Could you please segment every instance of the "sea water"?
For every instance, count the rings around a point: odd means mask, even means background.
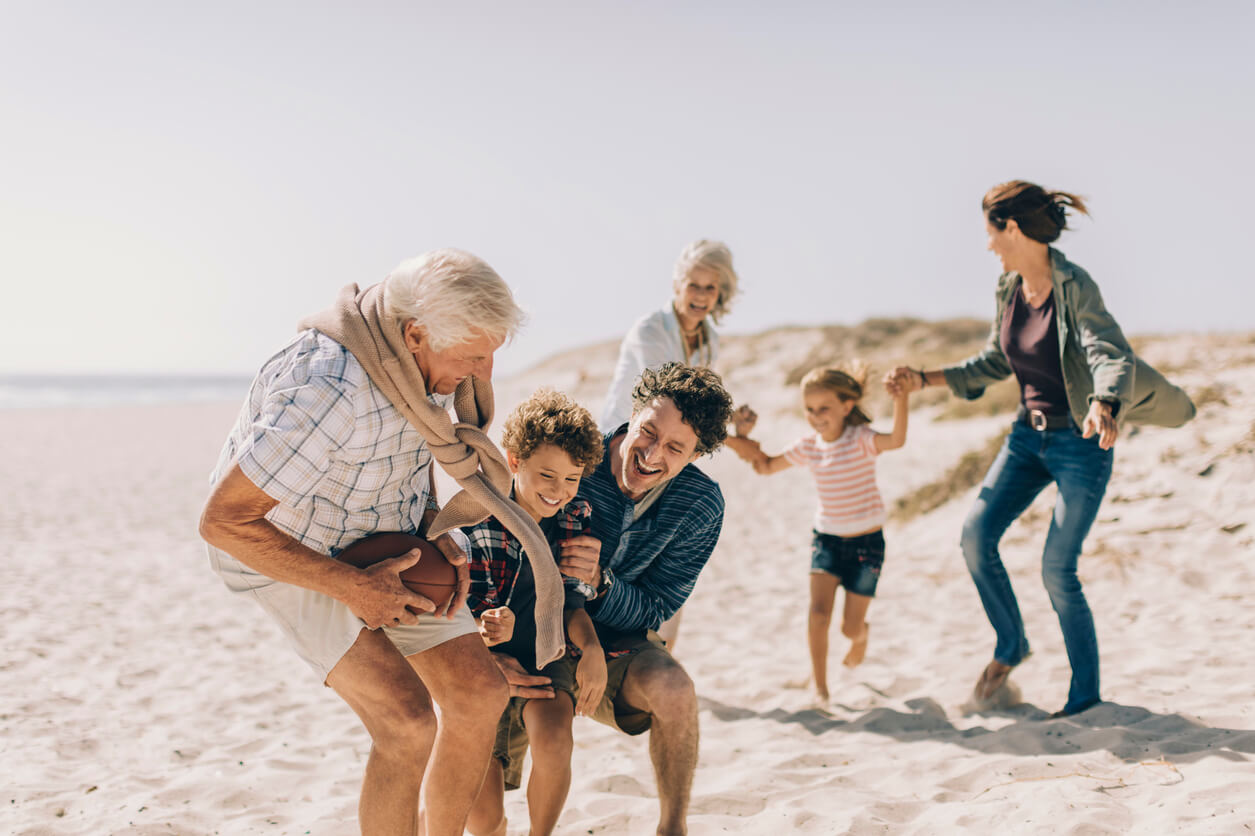
[[[217,401],[242,401],[248,390],[250,378],[246,376],[222,375],[127,375],[123,374],[39,375],[0,374],[0,409],[46,407],[125,405]]]

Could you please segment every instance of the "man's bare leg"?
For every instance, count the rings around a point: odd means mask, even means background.
[[[432,767],[422,784],[420,801],[424,816],[424,836],[461,836],[472,804],[479,792],[490,759],[496,726],[508,700],[507,684],[478,634],[467,634],[410,657],[409,661],[440,709],[440,720],[430,758]]]
[[[827,679],[827,661],[829,649],[829,635],[836,591],[840,582],[838,578],[826,572],[811,572],[810,577],[810,604],[808,616],[808,646],[811,658],[813,682],[816,700],[825,704],[829,698]]]
[[[866,614],[872,597],[850,593],[847,587],[844,603],[842,633],[853,642],[842,663],[848,667],[855,667],[863,661],[867,648],[869,633],[869,626],[866,621]]]
[[[530,742],[533,762],[527,786],[528,810],[530,822],[530,836],[545,836],[552,833],[562,811],[571,784],[571,759],[573,748],[572,726],[574,715],[574,704],[569,694],[560,691],[552,700],[528,700],[523,709],[523,718]]]
[[[505,836],[507,829],[507,820],[504,813],[504,774],[501,762],[495,758],[491,758],[480,790],[473,804],[467,820],[466,830],[473,836]]]
[[[630,665],[616,702],[649,713],[652,717],[649,745],[660,803],[659,836],[679,836],[687,833],[686,817],[698,755],[698,714],[695,687],[685,670],[665,652],[642,652]]]
[[[363,833],[385,836],[413,836],[416,832],[420,788],[424,771],[436,734],[436,719],[428,692],[414,670],[383,632],[363,629],[354,644],[329,673],[326,682],[359,716],[371,737],[372,744],[363,779],[359,803],[359,825]]]

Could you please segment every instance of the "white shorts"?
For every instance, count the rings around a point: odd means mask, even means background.
[[[305,588],[277,581],[251,570],[229,555],[211,546],[207,546],[210,565],[233,593],[252,597],[278,624],[297,653],[315,672],[324,684],[329,673],[355,642],[366,625],[341,601]],[[430,649],[460,636],[477,632],[476,624],[467,607],[463,605],[452,619],[420,615],[418,624],[381,628],[401,654],[407,657]]]

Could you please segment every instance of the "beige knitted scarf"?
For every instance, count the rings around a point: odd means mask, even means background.
[[[461,382],[453,394],[458,423],[453,423],[447,413],[429,402],[425,382],[411,353],[407,350],[399,323],[383,309],[383,284],[376,284],[361,292],[355,283],[345,287],[332,307],[301,321],[299,329],[315,329],[344,346],[357,359],[377,387],[425,439],[435,460],[463,488],[445,504],[425,534],[430,540],[454,528],[477,524],[492,514],[521,542],[534,574],[535,585],[536,656],[538,669],[561,657],[565,644],[562,618],[564,594],[562,581],[546,539],[534,521],[508,496],[512,477],[502,454],[485,433],[493,415],[493,395],[490,383],[469,377]]]

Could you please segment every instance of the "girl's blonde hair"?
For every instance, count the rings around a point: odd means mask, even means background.
[[[852,426],[870,423],[871,420],[858,404],[863,396],[869,369],[865,363],[859,360],[854,360],[840,366],[819,367],[811,370],[801,380],[802,392],[822,390],[831,392],[842,401],[854,401],[855,405],[846,418],[845,423]]]

